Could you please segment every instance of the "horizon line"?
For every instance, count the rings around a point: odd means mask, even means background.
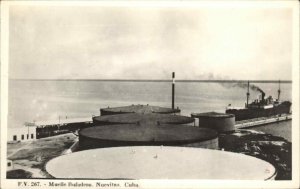
[[[8,80],[15,80],[20,81],[18,80],[27,81],[95,81],[114,82],[170,82],[173,80],[171,79],[33,79],[15,78],[11,78]],[[244,80],[226,79],[183,79],[179,79],[175,81],[178,82],[202,82],[210,83],[222,82],[233,83],[248,82],[248,81],[251,83],[277,83],[280,81],[280,83],[292,83],[292,80]]]

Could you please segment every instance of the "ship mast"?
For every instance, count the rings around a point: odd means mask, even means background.
[[[280,85],[280,81],[279,79],[279,84],[278,95],[278,99],[277,99],[279,102],[280,98],[280,92],[281,94]]]
[[[246,96],[247,94],[247,102],[246,107],[248,107],[249,99],[250,94],[249,91],[249,81],[248,79],[247,91]]]
[[[176,108],[175,107],[175,72],[172,72],[172,109]]]

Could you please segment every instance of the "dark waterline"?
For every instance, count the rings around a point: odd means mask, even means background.
[[[171,78],[170,80],[166,79],[167,80],[153,79],[11,79],[9,80],[16,81],[90,81],[88,82],[92,81],[113,82],[172,82]],[[278,80],[215,80],[211,79],[207,80],[182,80],[178,79],[180,80],[176,80],[176,82],[193,82],[212,83],[247,83],[248,81],[251,83],[277,83],[280,81]],[[280,80],[281,83],[292,83],[292,81],[290,80]]]

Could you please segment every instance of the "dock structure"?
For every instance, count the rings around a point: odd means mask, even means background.
[[[291,120],[292,118],[292,114],[285,114],[285,115],[270,117],[266,117],[258,118],[247,120],[241,121],[237,121],[235,125],[235,128],[238,129],[248,128],[263,125],[273,123],[284,121]]]
[[[86,118],[72,118],[55,120],[37,121],[32,124],[36,129],[36,137],[37,139],[66,133],[71,132],[75,132],[82,128],[88,127],[92,125],[92,117],[88,117]]]
[[[66,119],[50,120],[39,121],[29,122],[24,123],[24,127],[18,127],[8,128],[8,132],[7,139],[8,142],[18,142],[16,141],[22,142],[34,140],[42,138],[70,132],[74,132],[79,129],[87,127],[91,125],[93,121],[92,122],[92,117],[89,117],[85,118],[70,118]]]
[[[84,118],[71,118],[65,119],[53,120],[37,121],[33,123],[36,127],[40,127],[53,126],[62,126],[71,124],[88,123],[92,123],[92,117],[88,117]]]

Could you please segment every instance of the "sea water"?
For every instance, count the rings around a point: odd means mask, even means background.
[[[81,80],[9,80],[9,87],[8,110],[8,127],[23,127],[25,122],[29,122],[45,120],[55,120],[69,118],[76,118],[89,117],[100,114],[99,109],[102,108],[122,106],[126,106],[134,104],[147,104],[155,106],[171,107],[171,97],[172,86],[171,82],[167,82],[108,81],[101,81],[93,80],[94,81]],[[184,82],[177,82],[175,86],[175,106],[181,108],[181,114],[189,116],[192,113],[198,113],[211,111],[224,112],[227,105],[245,107],[247,87],[230,83]],[[270,95],[277,99],[278,83],[256,83],[254,84],[266,92],[266,97]],[[281,100],[287,100],[291,101],[292,95],[292,84],[288,83],[280,84],[281,90]],[[285,131],[290,135],[291,129],[291,122],[286,122],[281,127],[280,132]],[[256,99],[260,93],[256,90],[250,90],[250,101]],[[264,132],[269,132],[277,129],[269,126]]]

